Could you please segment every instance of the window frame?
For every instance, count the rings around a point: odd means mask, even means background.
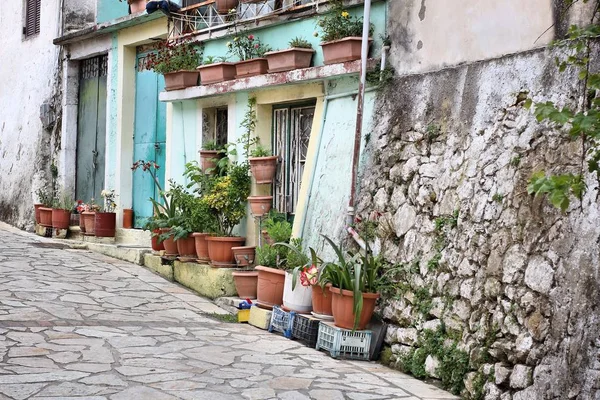
[[[23,23],[22,36],[24,40],[27,40],[35,37],[39,35],[41,31],[41,0],[24,0],[23,9]],[[31,18],[33,26],[29,24]],[[29,14],[33,12],[33,15]]]

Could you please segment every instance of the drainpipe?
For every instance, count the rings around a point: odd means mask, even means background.
[[[361,71],[358,93],[358,100],[356,125],[354,143],[354,150],[352,164],[352,176],[350,198],[348,207],[347,224],[349,226],[353,223],[354,217],[354,210],[356,191],[356,185],[359,159],[360,155],[361,139],[363,118],[364,98],[366,81],[367,63],[369,39],[371,0],[365,0],[364,4],[363,29],[361,55]]]

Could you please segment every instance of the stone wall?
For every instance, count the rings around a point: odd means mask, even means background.
[[[358,213],[364,219],[374,211],[381,213],[375,247],[391,264],[387,270],[393,284],[387,291],[388,301],[382,313],[391,325],[386,338],[385,362],[423,377],[440,377],[447,383],[457,383],[452,374],[466,364],[463,397],[507,400],[554,399],[597,399],[600,394],[600,294],[598,289],[600,225],[597,180],[587,177],[588,190],[582,202],[574,201],[564,215],[542,198],[531,198],[525,189],[532,172],[542,169],[555,172],[580,171],[581,142],[564,140],[564,136],[547,126],[536,122],[532,113],[521,106],[525,90],[536,101],[574,102],[578,83],[572,72],[558,73],[552,53],[542,50],[466,65],[429,74],[398,77],[377,99],[374,127],[369,136],[360,186]]]

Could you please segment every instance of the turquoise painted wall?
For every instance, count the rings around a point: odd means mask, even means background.
[[[167,154],[170,154],[170,178],[181,184],[188,184],[183,175],[185,171],[185,163],[200,159],[196,152],[196,141],[200,140],[197,125],[197,121],[198,109],[195,101],[173,102],[172,125],[172,137],[170,143],[171,149],[167,149]]]
[[[106,152],[105,180],[107,188],[115,189],[113,186],[115,182],[117,163],[117,114],[118,110],[117,103],[118,71],[118,34],[113,32],[111,48],[109,56],[109,77],[107,98],[108,114],[106,130],[107,139]],[[130,207],[130,204],[125,205]]]
[[[313,61],[313,66],[323,65],[323,58],[320,46],[321,41],[319,37],[312,36],[314,32],[321,32],[317,25],[318,17],[314,18],[287,22],[280,25],[267,27],[262,29],[247,30],[247,33],[251,33],[274,50],[279,50],[288,48],[288,42],[295,37],[303,37],[311,43],[316,51]],[[379,55],[382,44],[380,35],[385,34],[386,3],[376,3],[372,5],[371,16],[371,20],[375,29],[373,37],[374,41],[371,55],[375,57]],[[234,35],[212,40],[204,41],[204,55],[217,57],[228,56],[227,42],[231,41]],[[357,7],[348,11],[354,15],[362,15],[362,7]],[[238,61],[238,58],[230,57],[228,61]]]
[[[121,1],[117,0],[97,0],[97,7],[96,22],[99,23],[110,21],[124,16],[128,15],[128,4],[126,0]],[[181,4],[181,0],[172,0],[176,3]]]

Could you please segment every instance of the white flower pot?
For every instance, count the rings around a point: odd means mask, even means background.
[[[312,311],[312,287],[305,287],[301,285],[299,276],[297,280],[295,289],[292,291],[292,284],[293,276],[291,272],[286,272],[285,277],[283,300],[283,305],[290,310],[302,313],[308,313]]]

